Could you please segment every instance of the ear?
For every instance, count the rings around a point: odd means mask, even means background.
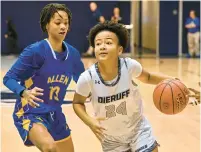
[[[123,52],[123,47],[121,45],[118,50],[118,55],[121,55]]]
[[[47,32],[49,28],[49,24],[47,22],[46,26],[46,30]]]

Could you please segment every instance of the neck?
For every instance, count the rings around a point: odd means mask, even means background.
[[[105,81],[109,81],[114,79],[118,74],[118,58],[117,60],[108,62],[106,63],[98,62],[98,67],[101,74],[101,75]]]
[[[54,51],[58,52],[62,52],[63,51],[62,42],[63,41],[58,41],[52,38],[53,37],[48,37],[48,39]]]

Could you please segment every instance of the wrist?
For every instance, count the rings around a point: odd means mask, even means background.
[[[21,97],[24,97],[26,92],[26,89],[25,89],[21,91],[20,94]]]
[[[88,127],[90,127],[90,129],[93,125],[93,118],[91,117],[89,117],[87,123]]]

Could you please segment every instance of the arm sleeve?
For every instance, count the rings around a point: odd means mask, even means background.
[[[82,63],[81,58],[79,53],[76,49],[74,53],[75,57],[74,55],[74,60],[73,75],[73,79],[76,83],[77,82],[79,77],[81,73],[83,73],[85,69],[84,68],[83,61]]]
[[[44,58],[39,51],[34,51],[34,49],[32,48],[25,48],[23,52],[22,52],[17,60],[11,68],[6,74],[3,79],[3,82],[5,86],[15,93],[19,95],[20,95],[21,91],[22,91],[26,88],[18,83],[19,82],[23,82],[32,76],[33,76],[35,70],[39,69],[43,64],[44,62]]]
[[[135,60],[134,60],[130,58],[126,58],[126,61],[128,65],[129,72],[133,77],[137,77],[141,75],[140,74],[142,73],[142,67],[140,63]]]
[[[195,24],[198,28],[200,25],[200,21],[198,17],[195,22]]]
[[[193,19],[187,18],[185,24],[185,26],[191,23],[193,21],[191,20]]]
[[[76,87],[76,93],[77,93],[85,97],[88,97],[91,91],[90,80],[91,79],[87,78],[91,76],[87,76],[87,71],[85,71],[85,72],[81,74],[78,80]]]

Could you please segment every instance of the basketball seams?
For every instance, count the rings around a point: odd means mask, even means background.
[[[172,79],[167,82],[161,82],[161,84],[154,89],[154,93],[156,89],[157,91],[157,87],[158,89],[162,84],[166,84],[163,89],[160,96],[159,105],[160,111],[162,111],[161,106],[161,98],[166,87],[169,83],[171,80],[172,82]]]
[[[175,108],[174,110],[174,104],[175,102],[174,101],[173,90],[170,84],[168,82],[168,84],[170,87],[172,96],[173,108],[173,115],[174,113]]]
[[[187,100],[185,95],[183,91],[176,83],[172,82],[172,83],[178,87],[181,91],[185,99],[185,105]],[[183,85],[183,84],[182,83],[182,85]]]
[[[179,81],[176,81],[181,84],[188,90],[188,88],[183,84]],[[185,94],[184,96],[187,101]],[[181,89],[179,86],[178,87]],[[177,85],[177,84],[176,83],[176,85]],[[183,94],[183,91],[182,92]],[[185,92],[184,91],[184,93],[185,93]]]
[[[174,81],[172,79],[167,82],[164,82],[165,80],[163,82],[162,81],[160,85],[155,88],[155,90],[163,84],[167,84],[168,83],[169,85],[169,82]]]
[[[162,111],[161,106],[161,98],[165,89],[168,84],[169,83],[163,83],[166,84],[163,89],[161,93],[159,103],[160,111]]]

